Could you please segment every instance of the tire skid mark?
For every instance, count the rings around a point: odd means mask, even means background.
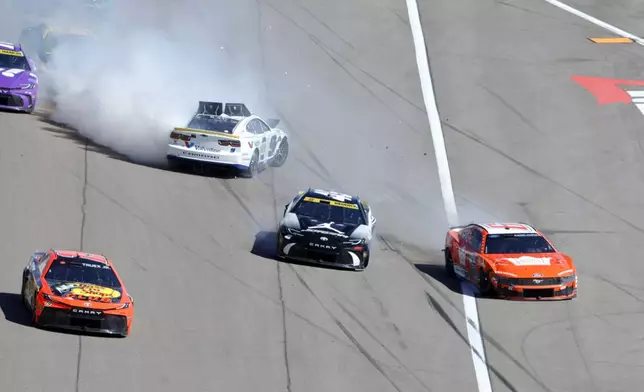
[[[377,237],[392,251],[396,253],[430,286],[440,295],[442,299],[452,307],[465,321],[471,325],[471,320],[465,320],[465,313],[455,304],[451,300],[446,294],[442,292],[435,282],[425,274],[416,268],[413,262],[400,251],[384,236]],[[492,346],[509,360],[544,390],[548,392],[553,392],[551,389],[508,351],[495,339],[482,329],[479,324],[480,333],[484,341]],[[437,311],[441,316],[464,341],[469,348],[469,341],[467,337],[460,332],[453,321],[449,317],[440,304],[434,300],[431,304],[437,304],[441,310]],[[494,366],[487,360],[487,364],[491,371],[501,380],[506,380]],[[511,384],[507,388],[514,388]],[[443,315],[449,319],[446,321]],[[516,391],[515,388],[510,390]],[[430,295],[433,300],[434,298]]]
[[[383,343],[379,339],[351,312],[339,301],[335,298],[334,301],[340,309],[366,332],[374,341],[378,343],[383,350],[397,362],[402,369],[403,369],[410,375],[426,390],[431,392],[433,390],[428,386],[412,371]]]
[[[418,134],[424,134],[424,131],[417,130],[412,125],[408,123],[405,117],[399,115],[393,110],[389,104],[382,99],[373,91],[348,70],[348,68],[337,59],[336,56],[340,58],[345,62],[350,64],[373,81],[405,102],[425,114],[425,110],[386,84],[331,48],[310,32],[271,3],[265,3],[271,8],[285,19],[290,22],[301,31],[317,46],[357,84],[362,87],[365,91],[380,103],[385,109],[393,114],[395,118],[404,123],[409,129]]]
[[[321,172],[314,171],[314,173],[327,182],[333,185],[339,185],[332,180],[332,175],[316,155],[306,143],[302,139],[298,139],[298,144],[303,148],[310,159],[317,165]],[[276,112],[281,119],[282,122],[286,125],[288,130],[293,134],[297,134],[294,127],[292,127],[290,122],[284,114],[280,111],[276,109]]]
[[[640,298],[624,288],[623,286],[617,284],[606,278],[602,276],[600,276],[596,277],[600,280],[613,287],[624,294],[634,299],[638,302],[644,304],[644,299]]]
[[[279,292],[279,298],[281,306],[282,314],[283,342],[283,346],[284,364],[287,382],[286,388],[287,392],[291,392],[292,381],[291,377],[290,364],[288,353],[288,328],[286,314],[286,307],[285,298],[283,293],[282,270],[282,265],[278,260],[276,263],[277,280]],[[275,188],[275,178],[274,171],[270,171],[270,189],[273,202],[272,206],[276,227],[279,220],[276,195]]]
[[[454,322],[436,299],[432,295],[425,291],[426,298],[429,305],[461,339],[467,347],[475,351],[478,356],[482,357],[483,355],[479,353],[472,347],[470,345],[468,337],[463,334],[458,328]],[[510,381],[506,379],[500,371],[487,360],[486,362],[488,368],[511,392],[519,392],[519,389],[513,386]],[[473,325],[473,321],[468,318],[467,322]],[[544,384],[544,389],[547,389]]]
[[[615,213],[563,184],[532,168],[526,164],[512,157],[494,146],[488,144],[479,138],[464,131],[447,122],[441,121],[446,127],[472,141],[490,150],[503,157],[537,177],[553,184],[570,194],[578,198],[588,204],[609,215],[633,229],[644,235],[644,229],[625,218]]]
[[[288,309],[285,301],[282,278],[282,268],[281,263],[277,259],[276,266],[277,281],[279,293],[279,301],[282,313],[283,345],[284,366],[286,381],[286,388],[287,392],[291,392],[292,388],[292,383],[289,356],[288,355],[288,330],[286,313]],[[260,0],[256,0],[257,8],[257,29],[258,33],[257,40],[259,54],[261,61],[261,71],[263,75],[263,85],[265,94],[265,98],[269,101],[269,89],[267,81],[266,68],[266,62],[262,37],[262,5]],[[273,201],[273,212],[275,226],[279,220],[277,201],[275,189],[275,174],[272,170],[270,173],[270,185],[266,185],[270,190]],[[281,117],[283,122],[290,128],[288,123],[281,113],[276,113]],[[312,322],[305,319],[309,325],[316,325]],[[317,326],[317,329],[327,332],[321,327]],[[335,334],[328,332],[332,337]],[[319,165],[324,171],[324,166]],[[336,337],[337,341],[343,341]],[[301,320],[305,318],[300,316]]]
[[[403,392],[400,388],[387,374],[384,369],[376,359],[362,346],[348,329],[344,325],[327,307],[320,299],[310,287],[304,279],[290,263],[289,267],[303,286],[313,297],[320,305],[343,333],[353,344],[358,350],[364,358],[368,360],[372,365],[392,386],[397,392]]]
[[[250,285],[242,279],[237,276],[220,265],[205,257],[186,246],[175,241],[173,237],[149,222],[139,215],[129,209],[98,188],[88,183],[88,186],[109,201],[126,212],[144,225],[160,235],[178,249],[182,250],[194,256],[200,262],[214,268],[229,278],[242,286],[259,297],[264,299],[277,306],[280,306],[280,302],[267,294]],[[339,341],[348,346],[351,346],[342,339],[336,335],[311,321],[297,312],[287,307],[287,312],[297,318],[328,336]]]
[[[228,181],[221,179],[217,180],[231,196],[235,199],[239,206],[243,209],[246,214],[261,231],[262,226],[239,194],[232,187]],[[207,181],[212,190],[212,188],[214,185],[212,181]]]
[[[356,49],[351,43],[335,31],[326,23],[315,15],[315,14],[306,7],[298,3],[297,6],[310,16],[313,19],[323,26],[332,34],[346,45],[352,49],[352,51]]]
[[[510,111],[526,125],[534,131],[538,133],[542,133],[527,117],[516,108],[507,101],[499,94],[494,91],[490,88],[480,83],[479,84],[480,87],[504,106]]]

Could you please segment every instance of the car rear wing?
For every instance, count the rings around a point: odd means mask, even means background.
[[[223,114],[230,116],[239,117],[248,117],[252,115],[250,111],[244,103],[226,103],[225,106],[223,102],[199,101],[198,107],[197,114],[202,114],[220,116]]]

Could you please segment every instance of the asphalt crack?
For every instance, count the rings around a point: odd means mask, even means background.
[[[87,193],[88,183],[88,149],[89,141],[86,137],[85,141],[84,152],[84,171],[82,193],[81,216],[79,247],[80,252],[84,250],[84,243],[85,239],[84,235],[86,220]],[[78,349],[76,369],[75,388],[75,392],[79,392],[80,388],[81,360],[82,362],[82,336],[78,335]]]

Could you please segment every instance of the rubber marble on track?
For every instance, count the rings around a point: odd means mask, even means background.
[[[34,116],[0,113],[0,129],[6,141],[0,147],[0,221],[4,271],[0,279],[0,303],[6,319],[0,323],[1,389],[9,391],[249,391],[412,391],[477,390],[468,347],[461,337],[466,324],[449,327],[438,313],[458,317],[443,296],[458,304],[459,296],[420,273],[413,263],[440,263],[439,247],[446,226],[426,120],[416,112],[422,104],[410,30],[402,7],[375,1],[276,1],[267,2],[242,1],[226,2],[226,18],[238,17],[250,22],[230,25],[240,31],[224,46],[237,49],[247,65],[264,65],[260,88],[266,85],[268,98],[292,134],[291,155],[284,168],[267,170],[254,180],[209,178],[154,169],[126,162],[114,154],[89,146],[71,133]],[[132,335],[126,339],[108,339],[37,330],[27,326],[19,302],[20,272],[32,251],[52,247],[102,252],[114,261],[137,303]],[[363,273],[290,265],[250,253],[254,247],[264,254],[271,244],[265,233],[274,230],[277,217],[294,193],[309,186],[332,188],[361,195],[372,204],[380,227],[371,265]],[[397,251],[402,242],[415,251],[402,258]]]

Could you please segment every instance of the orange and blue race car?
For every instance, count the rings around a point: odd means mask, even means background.
[[[130,333],[134,311],[134,303],[113,265],[107,258],[101,255],[72,251],[50,250],[32,254],[28,263],[23,270],[21,296],[23,303],[31,313],[33,326],[40,327],[59,328],[86,332],[115,335],[126,337]]]
[[[445,242],[445,265],[448,274],[471,282],[478,286],[480,292],[485,296],[495,296],[508,299],[539,300],[571,299],[577,297],[577,272],[572,257],[557,250],[543,234],[532,226],[521,223],[473,223],[468,225],[453,227],[448,230]]]

